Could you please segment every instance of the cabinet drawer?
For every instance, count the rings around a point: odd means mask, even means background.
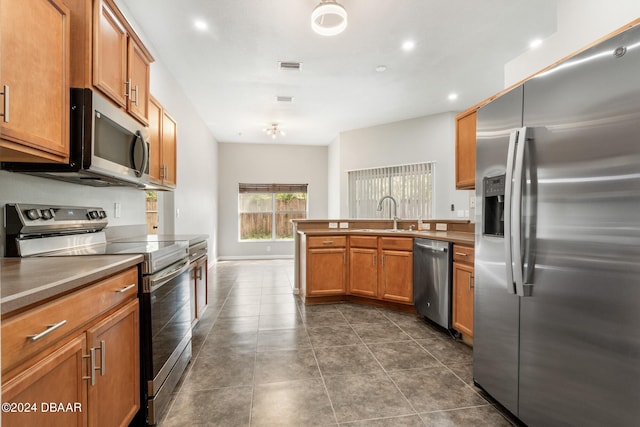
[[[335,236],[332,235],[328,236],[314,236],[308,238],[308,244],[307,244],[309,248],[332,247],[346,247],[346,236]]]
[[[350,236],[350,247],[367,248],[372,248],[374,249],[378,247],[377,237],[373,236]]]
[[[389,237],[381,237],[381,248],[384,249],[400,250],[407,251],[412,251],[413,245],[413,238]]]
[[[474,248],[472,247],[458,245],[454,245],[453,250],[453,260],[457,262],[461,262],[473,264],[474,262]]]
[[[108,310],[130,299],[136,298],[138,289],[138,269],[134,267],[125,271],[85,288],[2,321],[2,369],[3,373],[48,347],[72,331],[86,324]]]

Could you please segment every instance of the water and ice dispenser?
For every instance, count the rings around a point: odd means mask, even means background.
[[[501,176],[487,177],[483,178],[483,194],[484,198],[483,203],[483,235],[504,236],[504,205],[505,183],[505,175],[499,175]]]

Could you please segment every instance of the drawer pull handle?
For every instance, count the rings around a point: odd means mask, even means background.
[[[96,380],[95,372],[97,368],[94,366],[95,358],[95,353],[96,349],[91,347],[89,355],[84,355],[81,357],[88,359],[89,359],[89,368],[88,368],[90,375],[88,376],[83,376],[82,379],[86,380],[90,380],[90,385],[94,387]]]
[[[114,292],[120,293],[124,293],[131,289],[132,289],[137,285],[134,283],[120,289]]]
[[[57,329],[66,324],[67,323],[66,319],[61,321],[57,323],[47,325],[47,329],[40,333],[26,336],[32,341],[36,341],[42,338]]]
[[[326,245],[330,245],[334,243],[333,241],[327,240],[328,241],[323,241],[323,244]]]
[[[460,252],[455,252],[455,255],[467,257],[465,256],[468,256],[468,254]]]

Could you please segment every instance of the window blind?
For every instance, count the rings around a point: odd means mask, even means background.
[[[392,202],[385,201],[381,212],[376,211],[380,199],[387,195],[394,197],[398,203],[397,215],[401,218],[431,218],[433,210],[433,185],[435,164],[431,162],[348,171],[349,191],[349,205],[350,217],[356,219],[388,218],[393,216]]]
[[[257,184],[239,183],[239,193],[306,193],[307,191],[308,184]]]

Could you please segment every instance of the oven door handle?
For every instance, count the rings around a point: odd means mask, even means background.
[[[190,262],[187,260],[177,268],[173,269],[168,272],[163,274],[159,277],[151,276],[150,281],[150,292],[153,292],[176,277],[180,275],[189,269]]]

